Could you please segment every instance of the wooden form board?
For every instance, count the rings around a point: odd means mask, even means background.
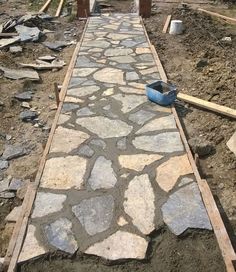
[[[45,11],[50,4],[52,0],[47,0],[43,7],[39,10],[39,13],[41,13]]]
[[[164,26],[163,29],[162,33],[163,31],[163,33],[167,33],[168,28],[171,20],[172,15],[168,15]]]
[[[233,261],[236,261],[236,254],[234,250],[223,221],[221,217],[220,213],[215,202],[211,191],[208,185],[206,180],[202,180],[197,167],[191,151],[189,146],[182,126],[180,121],[176,109],[172,104],[172,111],[175,118],[176,124],[179,130],[180,135],[186,151],[189,161],[191,165],[199,187],[200,192],[213,228],[220,249],[224,260],[227,272],[235,272]],[[165,82],[167,82],[167,77],[158,55],[155,48],[151,43],[148,36],[143,23],[142,18],[140,19],[144,28],[146,37],[151,48],[157,67],[158,67],[161,79]]]
[[[59,4],[58,8],[55,15],[57,17],[59,17],[64,3],[64,0],[61,0]]]
[[[4,268],[9,272],[13,272],[15,271],[19,255],[23,244],[27,229],[28,221],[32,208],[36,194],[44,168],[47,156],[49,152],[51,144],[57,124],[58,119],[61,111],[66,94],[67,90],[70,80],[80,47],[81,43],[78,43],[75,49],[70,63],[67,72],[61,89],[60,102],[53,122],[48,140],[41,159],[35,181],[29,184],[22,206],[22,210],[20,215],[15,225],[13,233],[8,248],[7,253],[4,259]],[[85,26],[83,33],[81,37],[81,42],[83,38],[89,21],[89,19]]]
[[[177,98],[188,103],[198,106],[202,108],[216,112],[230,117],[236,119],[236,110],[223,106],[210,102],[182,93],[178,93]]]
[[[205,9],[198,8],[198,11],[200,11],[216,17],[226,20],[226,21],[231,23],[236,24],[236,18],[231,18],[217,13],[205,10]]]

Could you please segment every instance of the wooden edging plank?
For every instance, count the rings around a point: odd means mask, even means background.
[[[47,0],[47,1],[44,5],[39,11],[39,13],[41,13],[45,11],[48,7],[52,0]]]
[[[195,175],[202,197],[205,206],[208,214],[220,249],[226,266],[227,272],[235,272],[234,268],[233,263],[236,259],[236,255],[222,219],[219,211],[215,202],[211,191],[206,181],[202,179],[197,168],[196,164],[189,146],[183,129],[176,110],[172,104],[172,112],[175,118],[176,123],[190,163],[192,167],[194,175]],[[159,70],[161,78],[163,81],[167,82],[167,77],[154,46],[151,43],[147,34],[142,18],[140,16],[140,19],[144,29],[146,37],[151,48],[155,60],[158,68],[161,67],[161,70]]]
[[[177,98],[188,103],[198,106],[202,108],[216,112],[230,117],[236,119],[236,110],[232,109],[231,108],[219,105],[218,104],[207,101],[191,96],[182,93],[178,93]]]
[[[201,11],[208,14],[216,17],[221,18],[227,21],[228,22],[230,22],[236,24],[236,19],[234,18],[229,17],[213,12],[209,11],[204,9],[198,8],[198,11]]]
[[[164,26],[163,29],[162,33],[163,31],[163,33],[167,33],[168,28],[171,20],[172,15],[168,15]]]
[[[59,4],[58,8],[55,15],[57,17],[59,17],[64,3],[64,0],[61,0]]]
[[[16,268],[18,258],[22,247],[26,232],[28,223],[28,219],[30,215],[36,194],[44,168],[48,152],[49,152],[54,133],[56,128],[58,119],[61,111],[66,94],[67,90],[76,60],[77,55],[80,49],[81,42],[77,44],[75,49],[64,80],[61,90],[60,103],[57,110],[52,126],[49,137],[40,162],[36,177],[34,182],[29,184],[22,206],[22,211],[20,216],[16,223],[8,248],[6,257],[4,261],[4,267],[8,268],[7,272],[14,272]],[[89,20],[88,20],[84,28],[84,30],[80,40],[82,41],[84,37],[87,27]]]

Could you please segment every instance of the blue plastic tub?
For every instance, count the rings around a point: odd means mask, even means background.
[[[171,84],[168,84],[160,80],[153,83],[146,85],[146,94],[149,100],[163,106],[167,106],[173,103],[175,100],[177,96],[177,93],[176,86]]]

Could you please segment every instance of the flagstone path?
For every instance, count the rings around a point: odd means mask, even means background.
[[[189,228],[211,229],[211,225],[189,162],[170,108],[162,107],[148,101],[145,92],[145,84],[159,79],[159,74],[139,17],[134,14],[114,14],[110,16],[92,17],[86,30],[73,72],[45,166],[31,216],[25,241],[19,259],[19,263],[57,250],[72,254],[78,250],[87,254],[96,255],[109,260],[130,259],[144,259],[146,255],[151,233],[165,224],[174,234],[179,235]]]

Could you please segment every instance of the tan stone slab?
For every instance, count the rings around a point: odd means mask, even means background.
[[[123,79],[124,72],[122,70],[113,68],[105,68],[98,71],[94,74],[94,79],[100,81],[100,82],[111,83],[124,85],[125,83]]]
[[[91,74],[97,70],[99,69],[97,68],[74,68],[72,76],[75,77],[85,77]]]
[[[122,231],[118,231],[112,235],[101,242],[95,244],[89,247],[85,252],[86,254],[90,254],[99,256],[109,260],[128,259],[144,259],[146,254],[148,243],[145,239],[135,234],[127,232]]]
[[[83,103],[84,101],[78,98],[71,96],[66,96],[64,102],[71,103]]]
[[[74,187],[77,189],[81,189],[84,181],[84,176],[86,169],[86,159],[76,156],[69,156],[63,157],[52,158],[46,161],[44,171],[41,180],[41,187],[45,188],[56,189],[70,189]]]
[[[128,224],[127,220],[122,216],[121,215],[118,219],[117,223],[119,226],[123,226]]]
[[[151,121],[145,125],[139,130],[135,133],[137,134],[141,134],[142,133],[154,131],[168,129],[176,129],[176,125],[175,120],[172,114],[168,116],[162,117],[155,119]]]
[[[154,222],[155,212],[155,202],[154,204],[155,199],[154,192],[147,174],[142,175],[134,177],[135,178],[129,182],[128,188],[125,192],[124,210],[132,219],[133,224],[139,229],[142,233],[147,234],[151,233],[155,228]]]
[[[56,130],[54,134],[53,140],[51,145],[50,152],[63,152],[68,153],[72,151],[74,149],[78,148],[81,143],[82,143],[90,137],[88,134],[78,130],[70,129],[59,126]]]
[[[144,70],[142,70],[139,72],[143,75],[153,74],[152,73],[158,72],[157,68],[155,67],[151,67],[153,68],[149,68]]]
[[[102,96],[109,96],[113,94],[114,94],[114,88],[111,88],[107,89],[107,90],[103,92]]]
[[[22,208],[22,206],[16,206],[18,207],[14,207],[12,211],[6,216],[5,221],[8,222],[16,222],[18,219],[20,215]]]
[[[38,257],[48,252],[46,250],[41,246],[40,246],[35,236],[36,229],[35,226],[29,224],[25,240],[19,256],[18,263],[29,260],[33,258]]]
[[[130,169],[138,171],[142,171],[145,167],[145,166],[150,164],[154,162],[155,161],[160,160],[163,156],[155,154],[151,155],[145,154],[136,154],[134,155],[120,155],[119,158],[119,162],[121,166],[121,167]]]
[[[68,121],[71,117],[70,115],[66,114],[60,114],[57,124],[60,125],[61,125]]]
[[[151,53],[151,50],[148,48],[143,48],[139,47],[141,48],[136,48],[136,54],[142,54]]]
[[[111,33],[109,33],[108,38],[114,40],[120,40],[118,41],[125,39],[133,37],[131,36],[133,35],[125,34]]]
[[[122,107],[121,109],[123,113],[125,113],[129,112],[137,107],[142,104],[146,102],[147,102],[147,97],[143,95],[144,96],[138,95],[127,95],[117,94],[113,96],[114,98],[122,103]]]
[[[145,84],[138,83],[134,82],[130,82],[129,85],[134,87],[137,88],[144,90],[145,90]]]
[[[227,143],[226,143],[231,152],[233,152],[236,156],[236,132],[234,132],[234,133]]]
[[[187,155],[185,153],[185,155],[173,157],[159,166],[156,170],[156,180],[158,184],[163,190],[167,192],[171,190],[175,185],[179,177],[185,175],[193,173],[193,171],[189,162]]]
[[[145,94],[145,90],[143,89],[136,88],[126,87],[120,87],[120,90],[124,93],[140,94],[143,94],[141,95]]]

